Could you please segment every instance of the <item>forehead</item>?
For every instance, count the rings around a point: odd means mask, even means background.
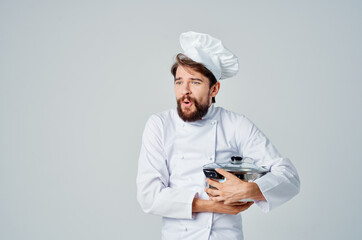
[[[179,65],[177,68],[175,76],[175,78],[180,78],[178,77],[187,78],[198,78],[204,80],[208,80],[208,78],[202,74],[188,67]]]

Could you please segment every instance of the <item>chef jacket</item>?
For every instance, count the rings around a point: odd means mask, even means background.
[[[143,135],[139,161],[137,180],[137,198],[144,212],[163,216],[162,239],[195,239],[200,240],[205,239],[243,239],[241,215],[222,214],[209,212],[197,213],[192,213],[192,203],[194,198],[210,199],[204,190],[207,186],[206,178],[203,172],[203,166],[212,162],[224,162],[229,160],[231,156],[237,156],[248,157],[254,160],[254,164],[265,167],[269,170],[267,174],[255,181],[267,201],[256,201],[255,203],[262,211],[267,212],[295,196],[299,191],[300,183],[298,173],[289,159],[282,157],[262,132],[245,116],[231,112],[220,107],[216,107],[212,104],[207,113],[202,119],[194,122],[185,122],[179,117],[176,108],[152,115],[148,120]]]

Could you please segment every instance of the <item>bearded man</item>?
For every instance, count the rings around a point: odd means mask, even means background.
[[[232,77],[239,71],[237,57],[224,47],[221,41],[206,34],[191,32],[187,32],[180,35],[180,43],[185,53],[176,55],[176,61],[171,69],[174,79],[174,89],[177,101],[177,107],[151,116],[146,124],[142,140],[137,179],[137,196],[142,209],[147,213],[163,216],[162,239],[243,239],[241,212],[247,210],[254,202],[262,211],[267,212],[294,197],[299,191],[300,181],[296,170],[290,160],[282,157],[262,132],[245,116],[214,106],[216,96],[220,88],[220,80]],[[250,157],[256,165],[268,168],[268,173],[252,182],[246,182],[223,170],[216,170],[227,178],[225,182],[219,183],[206,178],[202,170],[204,165],[214,162],[224,162],[232,156]],[[207,188],[208,183],[218,188],[216,189]]]

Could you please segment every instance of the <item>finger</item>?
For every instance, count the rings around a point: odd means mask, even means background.
[[[241,199],[226,198],[225,199],[225,204],[230,204],[238,202],[243,202],[247,203],[249,201],[244,201]]]
[[[219,183],[219,181],[214,179],[208,178],[205,180],[209,183]]]
[[[246,202],[248,203],[243,206],[247,208],[246,209],[253,205],[255,203],[253,202]]]
[[[254,204],[254,202],[247,202],[243,207],[247,208],[246,209],[250,207],[250,206]]]
[[[250,209],[250,206],[255,202],[247,202],[247,204],[240,206],[240,212],[247,210],[249,207]]]
[[[236,176],[230,173],[223,169],[220,169],[216,168],[215,170],[220,174],[224,176],[226,178],[231,178],[236,177]]]
[[[210,197],[208,198],[213,197],[214,197],[214,195],[208,193],[206,194]]]
[[[225,205],[236,206],[242,206],[247,204],[249,202],[238,202],[240,201],[236,202],[228,203],[225,201],[224,202]]]
[[[208,188],[207,189],[206,187],[205,192],[214,196],[216,196],[220,195],[220,191],[216,189]]]
[[[220,202],[225,200],[224,197],[220,196],[215,196],[217,197],[210,197],[210,200],[217,201],[219,201]]]
[[[219,182],[208,178],[206,180],[208,184],[214,187],[219,189],[221,185],[220,184]]]

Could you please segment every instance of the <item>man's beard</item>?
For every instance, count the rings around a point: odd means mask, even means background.
[[[193,122],[199,120],[200,120],[207,114],[209,106],[207,105],[209,104],[202,104],[200,103],[195,99],[188,96],[183,96],[177,100],[177,108],[178,114],[181,119],[186,122]],[[191,112],[184,112],[182,109],[182,102],[186,99],[187,99],[195,106],[196,110],[197,111]]]

